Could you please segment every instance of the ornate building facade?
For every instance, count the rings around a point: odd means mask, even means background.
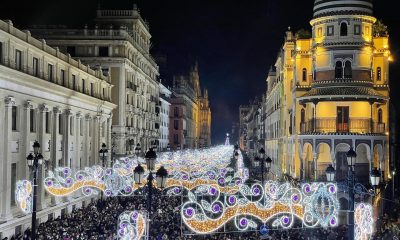
[[[159,114],[160,118],[160,136],[159,140],[158,149],[160,151],[162,151],[167,150],[166,149],[169,144],[169,128],[170,124],[169,121],[169,117],[171,105],[171,94],[172,94],[171,90],[160,82],[159,84],[160,90],[160,110]]]
[[[13,26],[11,21],[6,22],[0,21],[0,152],[0,232],[3,238],[30,227],[31,216],[23,214],[15,204],[15,187],[18,180],[30,179],[30,171],[28,167],[26,158],[28,154],[33,152],[33,141],[38,141],[41,146],[41,152],[47,163],[40,167],[38,182],[42,183],[47,170],[63,166],[67,166],[74,170],[97,164],[101,164],[98,153],[102,143],[111,144],[112,110],[117,106],[111,102],[112,87],[111,79],[100,71],[91,69],[88,65],[83,64],[60,52],[58,48],[49,47],[45,40],[38,40],[32,37],[29,31],[21,31]],[[37,201],[38,211],[37,216],[39,223],[68,212],[74,207],[79,207],[92,200],[80,194],[61,199],[56,199],[44,191],[43,184],[39,184]]]
[[[196,63],[192,68],[189,75],[182,75],[174,76],[173,83],[173,99],[171,100],[170,121],[170,142],[174,148],[192,148],[207,147],[211,146],[211,111],[208,98],[208,92],[205,88],[203,96],[200,86],[200,81],[198,69],[198,64]]]
[[[139,10],[135,4],[132,10],[97,10],[97,16],[93,27],[86,26],[82,29],[64,29],[60,28],[32,29],[33,34],[45,38],[50,45],[59,47],[60,51],[67,53],[73,58],[77,58],[84,63],[102,70],[105,74],[109,75],[114,86],[112,102],[118,106],[113,116],[113,140],[114,152],[118,155],[133,154],[134,145],[140,144],[143,151],[154,145],[160,137],[159,97],[158,67],[150,54],[151,36],[148,24],[142,18]]]
[[[369,171],[375,167],[381,170],[385,180],[391,178],[388,137],[389,133],[389,66],[390,56],[388,36],[375,28],[376,19],[373,15],[372,1],[364,0],[353,3],[344,0],[338,1],[329,1],[315,0],[314,17],[311,21],[312,31],[311,37],[301,33],[294,35],[290,29],[286,33],[285,40],[274,69],[269,75],[266,101],[267,111],[266,127],[267,133],[266,150],[281,171],[295,178],[303,180],[322,180],[325,176],[325,170],[330,163],[336,170],[337,181],[345,180],[348,170],[346,152],[352,147],[357,153],[356,166],[356,177],[363,182],[368,182]]]

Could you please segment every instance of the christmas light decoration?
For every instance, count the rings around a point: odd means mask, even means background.
[[[305,226],[310,227],[320,226],[325,227],[330,227],[337,226],[339,203],[336,194],[337,188],[335,184],[329,183],[315,183],[305,184],[300,188],[293,187],[288,183],[281,184],[274,181],[269,181],[263,186],[257,183],[250,186],[243,184],[239,186],[239,191],[232,194],[221,191],[220,187],[213,185],[204,185],[198,188],[188,192],[188,201],[183,204],[181,210],[181,217],[189,229],[198,234],[208,234],[216,231],[231,220],[233,220],[238,231],[244,231],[250,228],[257,229],[258,224],[253,219],[257,219],[263,223],[271,221],[273,227],[291,228],[296,218],[301,220]]]
[[[127,211],[122,213],[119,217],[118,228],[118,234],[117,232],[118,239],[123,240],[139,240],[144,234],[146,227],[146,223],[144,215],[142,214],[137,211],[133,211],[131,212]]]
[[[373,210],[371,204],[361,203],[356,206],[355,213],[355,240],[368,240],[373,232],[374,222]]]
[[[26,214],[32,213],[33,199],[33,187],[31,182],[27,180],[24,180],[16,182],[16,187],[15,198],[16,204],[21,210],[23,212]]]

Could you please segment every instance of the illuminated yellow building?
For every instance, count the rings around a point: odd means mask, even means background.
[[[314,16],[310,23],[312,27],[312,33],[308,37],[306,31],[300,31],[294,35],[289,28],[275,67],[276,71],[271,72],[267,80],[268,88],[266,100],[267,112],[265,128],[267,132],[266,146],[267,154],[275,156],[282,172],[298,179],[323,180],[328,165],[332,164],[336,170],[336,180],[340,181],[345,179],[348,169],[346,155],[351,146],[357,153],[356,166],[356,176],[360,181],[367,182],[370,170],[375,167],[383,171],[385,179],[390,177],[389,160],[388,126],[389,114],[389,61],[391,60],[387,33],[379,31],[372,10],[372,1],[367,0],[353,1],[316,0],[314,6]]]
[[[204,95],[201,93],[200,81],[197,62],[192,68],[189,75],[180,75],[174,76],[172,101],[170,115],[170,143],[174,149],[181,148],[192,148],[207,147],[211,146],[211,112],[209,104],[207,88],[204,91]]]

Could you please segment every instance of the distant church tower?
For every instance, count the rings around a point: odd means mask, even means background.
[[[225,142],[226,147],[227,146],[230,145],[229,136],[228,132],[226,135],[227,136]]]

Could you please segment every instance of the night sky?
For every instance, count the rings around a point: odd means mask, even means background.
[[[205,0],[201,1],[193,0],[180,1],[168,0],[136,0],[143,18],[149,21],[153,45],[152,53],[158,55],[166,55],[168,71],[159,77],[170,83],[172,75],[187,72],[196,59],[199,63],[201,86],[208,88],[212,111],[212,123],[213,143],[222,143],[226,132],[230,132],[232,123],[238,121],[238,107],[242,104],[246,104],[257,95],[261,95],[265,89],[265,80],[270,66],[275,62],[278,50],[282,45],[285,32],[289,26],[295,31],[301,28],[310,29],[309,21],[312,17],[313,0],[248,0],[244,1],[222,0]],[[86,22],[90,24],[96,13],[97,4],[101,3],[102,8],[119,9],[132,9],[133,1],[121,0],[108,1],[90,0],[70,1],[9,1],[0,8],[0,19],[11,19],[18,28],[25,29],[34,24],[59,24],[82,28]],[[391,66],[392,100],[396,105],[398,100],[400,69],[399,39],[400,29],[400,16],[397,9],[388,5],[388,1],[374,1],[375,16],[389,26],[389,30],[391,41],[391,48],[395,61]]]

